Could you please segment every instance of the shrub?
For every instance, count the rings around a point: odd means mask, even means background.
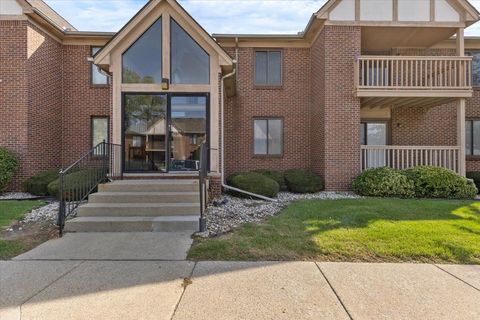
[[[450,170],[444,168],[427,166],[420,166],[404,170],[404,175],[406,176],[414,182],[414,186],[415,196],[419,198],[436,198],[459,199],[470,199],[475,197],[478,191],[474,184],[474,183]]]
[[[398,170],[386,167],[380,167],[382,168],[377,168],[366,170],[355,179],[352,187],[354,192],[362,196],[385,197],[393,197],[408,198],[414,196],[414,183],[408,177],[404,175]]]
[[[83,193],[93,189],[101,176],[101,173],[99,169],[84,169],[66,175],[64,178],[64,189],[65,199],[68,201],[74,201],[79,200],[84,194]],[[59,188],[60,180],[58,177],[57,179],[48,184],[48,195],[59,197]],[[81,190],[81,192],[74,192],[77,190]]]
[[[480,172],[467,172],[466,174],[467,178],[472,179],[474,183],[478,190],[480,190]]]
[[[252,172],[245,172],[241,173],[236,173],[228,177],[227,182],[233,187],[257,194],[272,198],[276,196],[279,191],[280,186],[277,182],[269,178],[258,173]],[[244,197],[247,195],[239,193],[234,194],[238,196]]]
[[[42,172],[34,176],[27,180],[24,184],[26,191],[32,194],[40,196],[44,196],[49,194],[48,189],[48,185],[54,180],[58,179],[58,170],[50,170],[48,171]]]
[[[13,153],[8,150],[4,148],[0,148],[0,192],[4,191],[10,182],[18,166],[18,161],[16,157]]]
[[[287,170],[284,174],[285,180],[288,190],[295,193],[313,193],[318,192],[324,189],[324,183],[323,179],[312,172],[300,169],[293,169]]]
[[[284,173],[280,171],[268,170],[256,170],[252,172],[254,172],[258,173],[271,179],[275,181],[279,184],[280,188],[282,189],[286,188],[285,178],[284,177]]]

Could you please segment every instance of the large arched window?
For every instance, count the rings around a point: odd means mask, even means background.
[[[122,83],[161,83],[162,75],[162,22],[160,17],[156,22],[137,39],[135,43],[124,52],[122,56]]]
[[[177,24],[172,18],[171,21],[171,82],[174,84],[209,84],[209,69],[210,65],[208,53],[186,33],[184,29]]]

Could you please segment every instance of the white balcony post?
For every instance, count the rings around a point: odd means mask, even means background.
[[[466,164],[465,141],[465,107],[466,99],[459,99],[457,110],[457,143],[460,148],[459,154],[458,165],[459,166],[458,170],[460,175],[465,176],[466,174]],[[464,41],[464,28],[458,28],[456,38],[456,52],[458,56],[463,57],[465,56]],[[462,71],[463,75],[463,78],[466,79],[465,75],[467,71],[464,67]]]
[[[466,166],[465,137],[465,99],[460,99],[458,103],[457,110],[457,143],[459,147],[458,171],[460,175],[465,176],[466,174]]]

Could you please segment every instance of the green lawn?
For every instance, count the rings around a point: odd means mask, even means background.
[[[195,260],[305,260],[338,261],[440,262],[455,263],[480,264],[480,202],[466,201],[381,199],[362,199],[358,200],[301,201],[292,204],[279,215],[271,218],[260,224],[246,224],[234,232],[217,238],[196,241],[189,253],[189,258]]]
[[[2,231],[10,225],[16,221],[20,220],[26,213],[30,211],[34,208],[42,206],[45,202],[38,200],[32,201],[0,201],[0,231]],[[9,258],[29,249],[29,245],[23,241],[19,240],[5,240],[0,237],[0,259],[4,259]]]

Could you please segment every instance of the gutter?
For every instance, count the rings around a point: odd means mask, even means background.
[[[221,186],[225,189],[245,194],[253,197],[272,202],[276,202],[277,200],[253,193],[240,189],[230,186],[225,183],[225,175],[224,171],[225,165],[225,157],[224,128],[224,80],[235,75],[236,75],[236,65],[238,60],[234,60],[234,68],[232,72],[226,75],[221,77],[221,119]],[[238,57],[238,52],[236,54]]]

